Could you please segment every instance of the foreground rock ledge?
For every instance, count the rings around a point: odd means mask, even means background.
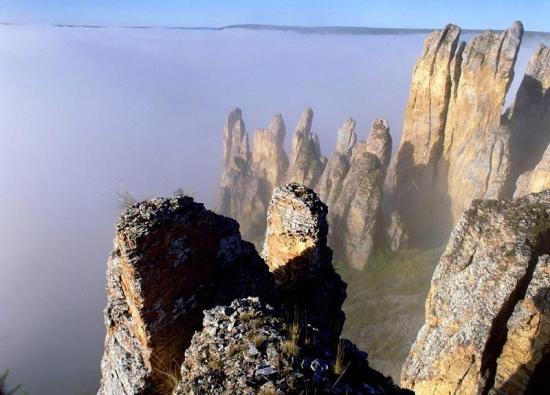
[[[257,295],[269,300],[273,287],[272,279],[265,265],[251,244],[241,240],[238,223],[209,211],[189,197],[175,197],[164,199],[155,199],[130,206],[122,215],[117,225],[113,251],[109,259],[107,275],[107,306],[104,313],[106,329],[105,349],[101,365],[102,376],[99,394],[132,394],[165,393],[163,372],[169,371],[180,364],[194,332],[201,329],[203,310],[222,304],[230,303],[234,298]]]
[[[181,380],[177,385],[173,395],[194,394],[299,394],[304,393],[329,394],[388,394],[409,393],[395,386],[385,377],[368,366],[367,354],[358,350],[353,344],[343,339],[339,349],[328,349],[310,339],[312,327],[307,331],[298,332],[294,326],[275,316],[273,308],[264,305],[256,298],[247,298],[233,301],[230,306],[220,306],[205,312],[203,330],[194,335],[181,369]]]
[[[426,322],[420,331],[402,370],[401,384],[419,394],[486,394],[549,393],[550,327],[549,317],[550,305],[550,190],[511,201],[474,201],[472,208],[465,212],[453,231],[448,245],[434,273],[426,305]]]

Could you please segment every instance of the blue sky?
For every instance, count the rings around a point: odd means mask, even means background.
[[[513,20],[520,19],[528,30],[550,31],[550,0],[394,0],[278,0],[274,1],[250,0],[231,1],[227,0],[0,0],[0,19],[4,22],[47,24],[54,23],[80,24],[176,26],[221,26],[230,24],[255,23],[289,25],[319,25],[434,28],[452,22],[464,28],[503,28],[509,26]]]

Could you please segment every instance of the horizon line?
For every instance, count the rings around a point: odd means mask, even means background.
[[[91,24],[40,23],[8,22],[0,22],[0,25],[7,26],[37,26],[67,28],[84,28],[143,29],[197,30],[222,31],[232,29],[266,30],[283,31],[293,31],[298,33],[315,34],[332,34],[336,33],[345,34],[362,34],[375,33],[394,32],[405,31],[409,33],[426,33],[436,30],[440,30],[443,28],[422,28],[400,27],[347,26],[348,25],[319,25],[315,26],[293,25],[261,24],[254,23],[238,24],[232,24],[220,26],[181,26],[159,25],[113,25]],[[476,33],[490,30],[500,32],[506,29],[483,29],[461,28],[462,32],[471,32]],[[550,31],[537,31],[525,30],[525,33],[548,35]],[[339,32],[334,29],[341,29]]]

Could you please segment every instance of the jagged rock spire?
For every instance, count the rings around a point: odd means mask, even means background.
[[[272,119],[267,129],[256,129],[254,134],[252,154],[252,167],[257,177],[265,179],[266,183],[266,193],[269,195],[265,198],[269,200],[273,188],[283,183],[286,176],[286,172],[288,168],[288,158],[283,146],[284,140],[286,133],[286,127],[282,115],[276,114]]]
[[[317,184],[326,164],[326,158],[321,155],[320,144],[317,134],[311,132],[313,116],[313,110],[308,107],[302,115],[298,123],[292,142],[292,148],[290,156],[290,162],[287,175],[287,182],[296,182],[314,188]]]
[[[330,207],[334,204],[340,192],[343,181],[349,169],[350,165],[351,150],[355,145],[357,138],[355,131],[356,122],[353,118],[349,117],[338,131],[337,138],[336,149],[329,159],[316,188],[320,198],[324,202]]]
[[[392,141],[388,125],[385,120],[379,119],[373,122],[367,141],[357,142],[352,151],[350,168],[342,183],[341,191],[331,209],[331,224],[332,228],[331,239],[332,243],[338,250],[347,263],[357,268],[363,268],[375,251],[375,239],[382,225],[381,212],[383,185],[387,167],[391,156]]]
[[[463,210],[476,198],[499,198],[505,195],[505,184],[510,171],[508,130],[501,124],[501,116],[506,95],[514,74],[514,67],[523,33],[522,23],[516,22],[508,29],[500,33],[489,31],[477,35],[468,43],[459,43],[460,29],[450,24],[442,31],[432,33],[425,42],[423,54],[415,68],[404,124],[402,139],[391,179],[395,180],[392,192],[397,215],[391,215],[402,222],[409,234],[409,239],[413,246],[438,245],[444,241]]]

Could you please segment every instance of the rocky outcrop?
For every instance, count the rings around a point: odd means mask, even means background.
[[[423,55],[415,67],[409,100],[405,116],[402,139],[395,166],[394,202],[399,218],[403,221],[410,243],[414,246],[436,245],[444,242],[453,225],[472,200],[478,198],[499,198],[504,196],[506,182],[510,173],[509,131],[500,121],[506,95],[514,74],[514,67],[523,32],[522,24],[516,21],[512,27],[501,33],[489,31],[477,35],[467,44],[459,42],[460,28],[450,24],[442,31],[432,33],[425,42]]]
[[[532,56],[516,96],[513,106],[505,113],[505,121],[511,133],[511,146],[510,157],[512,169],[509,182],[509,193],[512,193],[517,179],[522,174],[533,169],[542,158],[546,147],[550,145],[550,48],[541,44]],[[546,188],[550,187],[550,183],[546,183]],[[530,188],[530,192],[538,191]]]
[[[180,196],[168,199],[156,199],[131,206],[122,215],[117,225],[113,251],[109,259],[107,275],[107,306],[104,312],[106,331],[105,348],[101,366],[102,376],[100,394],[130,394],[163,392],[163,372],[180,363],[195,331],[201,330],[202,310],[221,304],[227,304],[236,298],[256,295],[271,301],[273,282],[267,268],[250,243],[240,240],[239,226],[234,220],[214,214],[188,197]]]
[[[401,384],[418,394],[477,393],[522,393],[529,389],[540,394],[542,384],[547,386],[548,362],[550,351],[548,276],[550,253],[550,190],[511,201],[475,201],[470,209],[466,211],[453,231],[448,245],[433,275],[431,288],[426,303],[426,321],[419,333],[403,368]]]
[[[339,130],[337,136],[336,150],[329,159],[317,186],[316,190],[321,200],[326,203],[328,207],[332,207],[335,203],[341,191],[344,179],[349,170],[351,158],[351,153],[352,149],[355,145],[357,138],[355,130],[356,122],[353,118],[348,118]]]
[[[373,124],[367,140],[360,142],[353,147],[350,162],[350,168],[342,183],[341,191],[331,209],[332,243],[340,253],[347,263],[357,268],[362,268],[367,264],[375,249],[375,239],[382,223],[381,213],[382,197],[384,180],[390,157],[392,142],[387,122],[383,120],[376,120]]]
[[[267,129],[256,129],[254,133],[252,153],[252,168],[256,177],[265,181],[265,195],[262,200],[265,202],[269,201],[273,188],[284,183],[288,166],[288,158],[283,146],[286,130],[285,124],[282,116],[279,114],[273,117]]]
[[[278,298],[283,308],[291,317],[297,315],[299,320],[303,320],[323,331],[328,341],[338,339],[344,322],[344,314],[341,308],[346,296],[346,286],[332,266],[332,251],[327,245],[328,226],[327,219],[327,206],[321,202],[313,191],[300,184],[292,183],[285,186],[275,188],[268,212],[266,236],[262,256],[274,276]]]
[[[316,134],[311,132],[313,117],[313,109],[307,108],[302,115],[299,121],[292,141],[292,145],[290,157],[290,162],[287,175],[287,182],[296,182],[312,188],[316,186],[326,164],[326,159],[321,153],[319,140]]]
[[[341,308],[345,295],[345,285],[332,267],[332,254],[326,243],[328,228],[326,220],[327,208],[309,188],[296,184],[276,188],[271,204],[264,262],[257,254],[252,244],[241,240],[237,224],[234,220],[215,214],[186,196],[156,199],[131,205],[122,215],[117,225],[113,251],[108,263],[105,349],[101,364],[102,379],[99,394],[267,393],[290,394],[314,389],[319,393],[401,393],[392,381],[369,367],[366,355],[348,341],[339,338],[344,318]]]
[[[512,27],[501,33],[485,32],[473,38],[466,46],[462,55],[459,78],[452,88],[445,129],[443,159],[440,164],[447,172],[447,189],[452,217],[452,223],[456,222],[462,213],[475,198],[501,198],[504,191],[504,184],[509,173],[509,161],[508,132],[501,129],[501,117],[507,92],[514,75],[514,68],[523,33],[523,27],[520,22],[515,22]]]
[[[429,207],[433,207],[437,180],[436,175],[436,168],[442,154],[446,121],[452,87],[459,73],[460,56],[464,47],[459,44],[460,28],[454,25],[447,25],[444,30],[432,32],[425,41],[423,52],[414,69],[407,107],[405,111],[403,129],[400,146],[396,156],[395,164],[392,166],[394,182],[389,192],[393,194],[397,213],[391,215],[403,224],[399,233],[411,234],[413,245],[420,236],[429,233],[432,225],[426,212]],[[392,239],[390,243],[399,244],[398,240]]]
[[[343,340],[338,351],[324,348],[310,339],[310,333],[296,331],[293,326],[276,316],[273,309],[262,304],[257,298],[234,300],[230,306],[221,306],[205,312],[203,330],[194,336],[181,369],[181,379],[173,395],[194,394],[295,394],[303,393],[340,394],[407,393],[392,385],[391,381],[369,367],[366,354],[359,351],[349,341]]]
[[[257,176],[253,171],[252,164],[252,157],[249,147],[248,138],[240,109],[235,109],[228,116],[225,122],[224,133],[224,144],[223,167],[220,185],[219,212],[235,219],[241,224],[241,232],[244,238],[253,242],[258,242],[265,228],[265,215],[267,207],[265,179]]]

